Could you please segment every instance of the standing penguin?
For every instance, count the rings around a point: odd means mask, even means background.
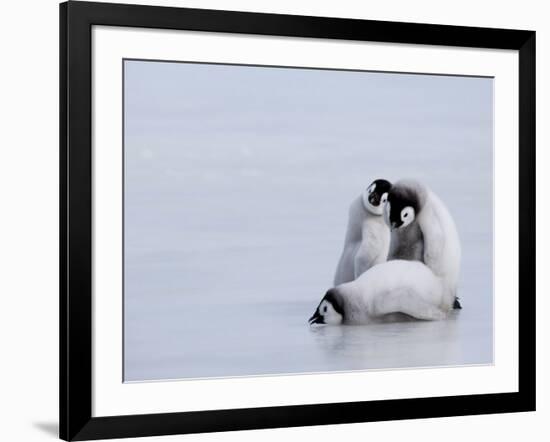
[[[383,219],[384,208],[391,185],[389,181],[382,179],[377,179],[358,197],[352,203],[349,210],[349,217],[344,246],[336,271],[334,279],[334,286],[347,282],[352,281],[371,267],[386,260],[388,252],[390,237],[389,229]]]
[[[448,210],[438,197],[424,185],[414,180],[401,180],[393,185],[388,195],[388,202],[385,208],[385,219],[391,229],[391,237],[388,257],[388,261],[398,259],[421,261],[432,270],[434,274],[443,279],[446,295],[445,304],[454,308],[462,308],[456,295],[459,273],[461,252],[459,238],[455,224]]]

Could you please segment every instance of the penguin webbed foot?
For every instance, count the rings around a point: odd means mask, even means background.
[[[462,307],[458,297],[455,297],[453,305],[453,309],[462,309]]]

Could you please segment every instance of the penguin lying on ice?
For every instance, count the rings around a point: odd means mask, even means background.
[[[334,284],[336,286],[346,282],[352,281],[367,270],[376,264],[386,261],[389,245],[390,236],[389,229],[382,216],[388,193],[391,187],[391,183],[383,179],[377,179],[357,198],[353,201],[349,210],[349,216],[344,247],[335,273]]]
[[[417,319],[426,320],[437,320],[444,319],[449,311],[444,280],[436,275],[424,264],[417,261],[393,260],[374,266],[354,281],[342,284],[328,291],[322,299],[309,321],[310,324],[365,324],[371,322],[376,318],[395,313],[401,313]]]

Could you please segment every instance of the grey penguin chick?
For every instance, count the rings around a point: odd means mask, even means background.
[[[449,301],[453,308],[458,309],[462,308],[456,294],[460,261],[460,245],[455,224],[448,210],[438,197],[424,185],[414,180],[401,180],[393,185],[388,194],[388,201],[385,208],[384,218],[391,230],[388,261],[399,259],[424,262],[437,276],[442,276],[447,284],[448,292],[454,295]]]
[[[415,216],[420,210],[420,201],[421,195],[408,187],[403,186],[400,181],[388,192],[388,203],[385,208],[384,218],[391,230],[389,251],[387,260],[401,259],[424,262],[424,237],[418,223],[415,220]]]
[[[377,179],[370,184],[361,196],[357,197],[352,203],[349,210],[348,223],[343,250],[336,269],[334,280],[335,286],[355,279],[371,267],[386,260],[389,246],[390,235],[388,227],[384,221],[383,214],[388,192],[391,187],[391,183],[383,179]]]

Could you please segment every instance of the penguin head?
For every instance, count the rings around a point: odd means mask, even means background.
[[[314,313],[308,321],[310,325],[317,324],[337,325],[342,323],[344,319],[344,313],[341,296],[335,289],[331,289],[325,294]]]
[[[385,218],[387,223],[391,229],[397,229],[405,227],[412,223],[415,219],[420,208],[419,205],[419,197],[415,190],[404,186],[395,186],[388,192],[388,200],[385,209]]]
[[[377,179],[371,183],[363,193],[363,203],[366,209],[373,214],[378,215],[383,215],[384,208],[388,195],[388,193],[392,186],[390,182],[386,180],[382,179]]]

